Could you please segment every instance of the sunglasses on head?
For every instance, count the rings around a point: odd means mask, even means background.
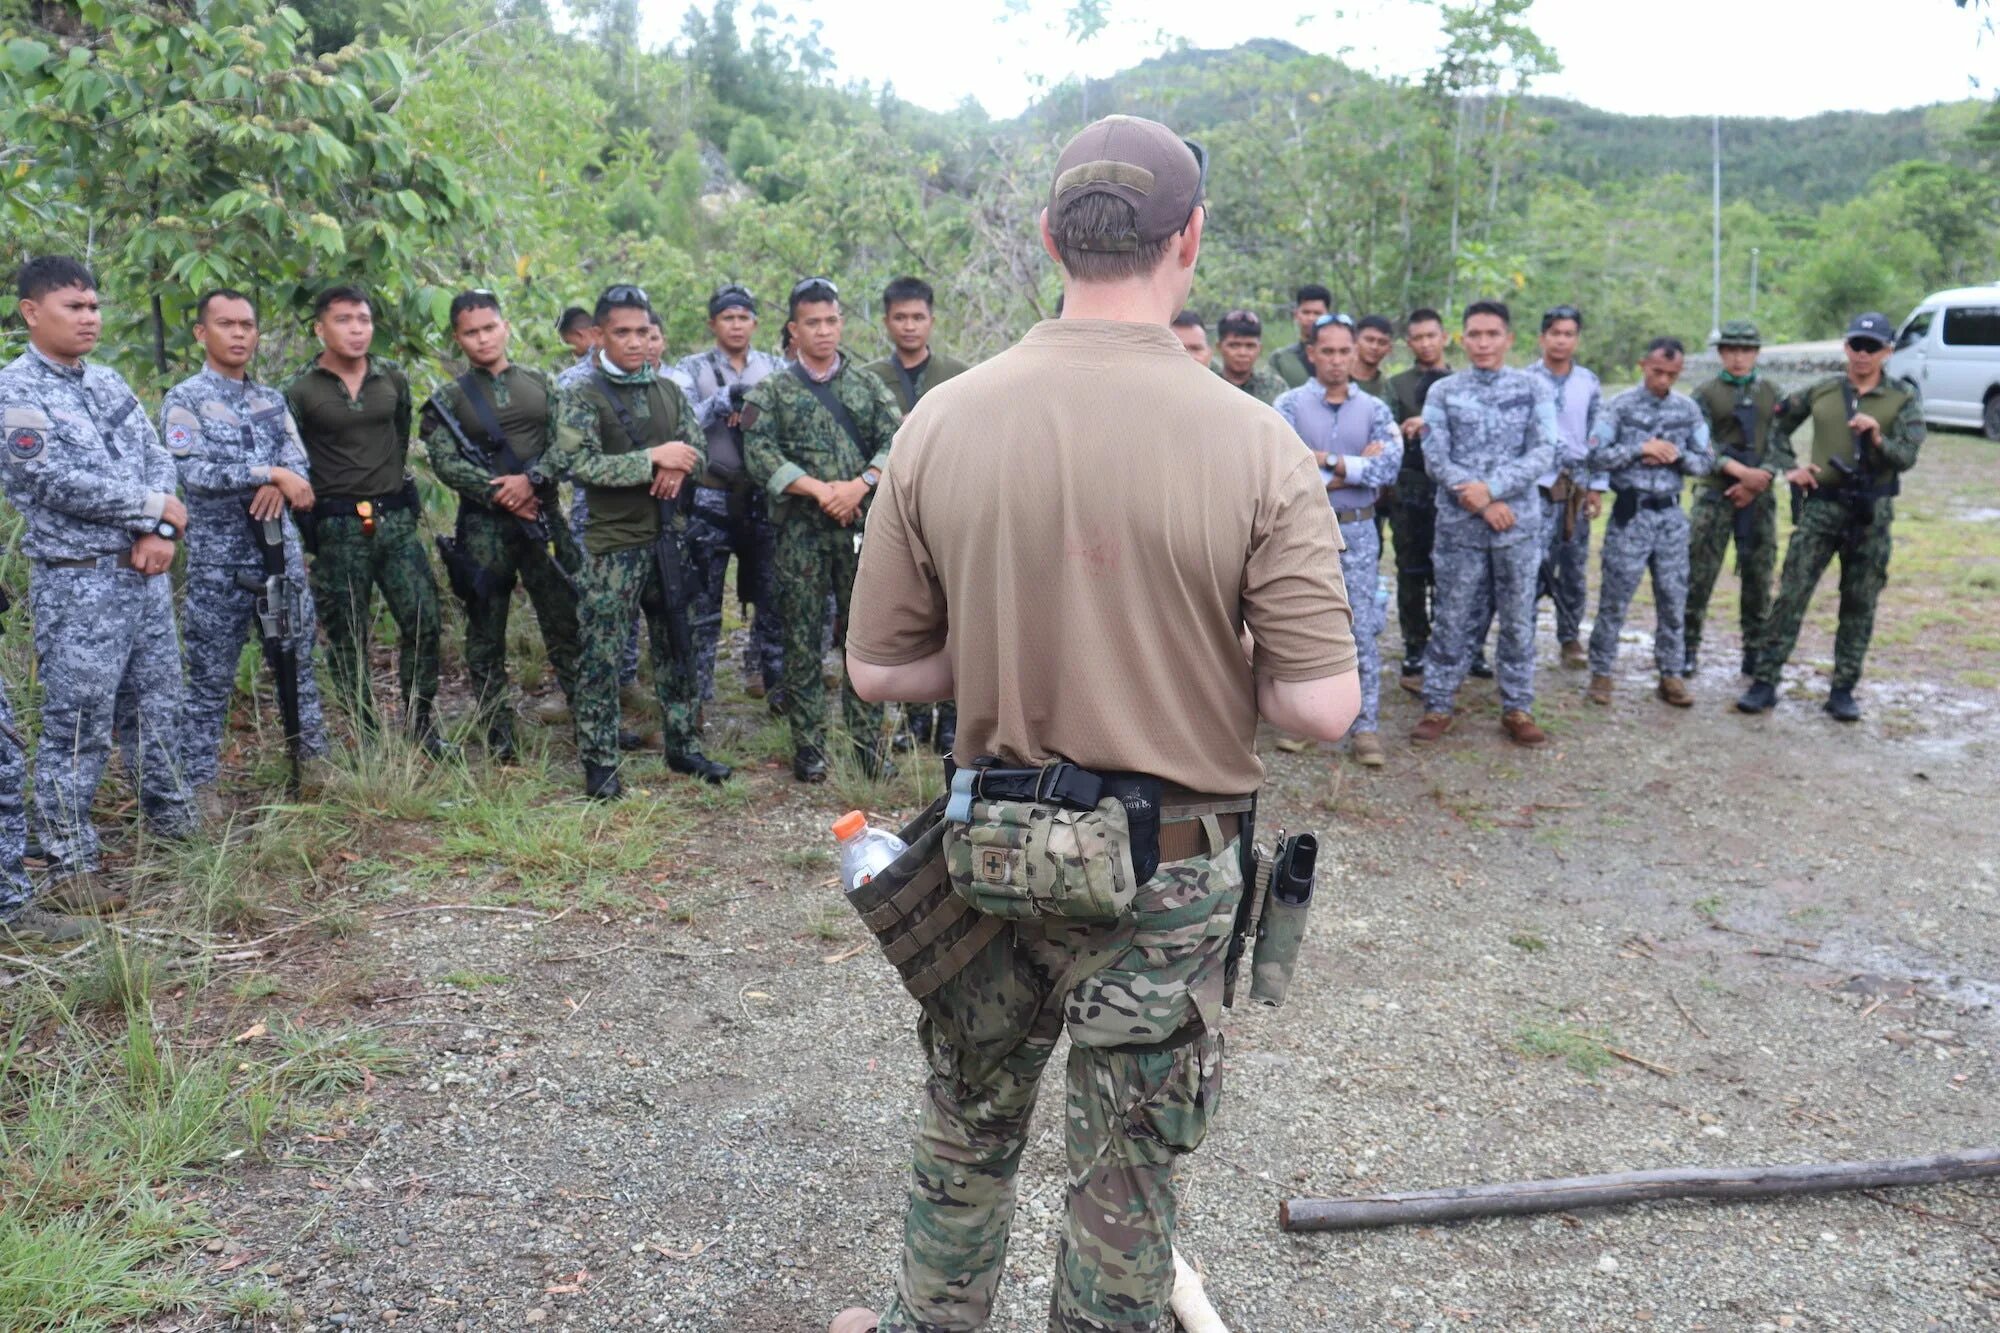
[[[752,295],[747,288],[739,284],[732,283],[721,286],[714,292],[711,298],[712,301],[735,297],[750,299]]]
[[[633,284],[617,284],[605,290],[603,299],[616,304],[636,303],[651,309],[650,298],[643,288]]]
[[[1351,330],[1355,329],[1355,322],[1353,318],[1345,313],[1334,312],[1318,316],[1313,323],[1314,331],[1327,326],[1336,324]]]
[[[1183,139],[1183,143],[1193,154],[1198,164],[1198,176],[1197,189],[1187,217],[1183,223],[1183,230],[1191,221],[1195,208],[1205,206],[1206,184],[1209,171],[1209,157],[1204,148],[1196,141]]]
[[[796,301],[803,295],[816,289],[822,289],[833,299],[838,300],[839,294],[836,284],[830,279],[823,277],[808,277],[800,280],[790,292],[790,299]]]

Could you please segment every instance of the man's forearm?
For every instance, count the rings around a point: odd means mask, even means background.
[[[928,656],[909,663],[887,666],[866,662],[848,653],[845,658],[848,680],[857,695],[867,702],[927,703],[952,700],[955,694],[955,684],[951,662],[947,652],[941,650]]]

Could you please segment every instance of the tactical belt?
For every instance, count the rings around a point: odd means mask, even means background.
[[[1641,510],[1655,511],[1679,507],[1680,492],[1643,492],[1635,488],[1613,488],[1616,498],[1612,511],[1612,521],[1621,524],[1627,522]]]
[[[1372,520],[1376,514],[1375,506],[1371,505],[1356,509],[1334,510],[1337,523],[1344,524]]]
[[[1039,769],[974,769],[971,792],[975,799],[1061,804],[1088,811],[1103,797],[1107,776],[1059,760]],[[1253,798],[1216,796],[1175,790],[1164,794],[1160,803],[1159,863],[1183,860],[1209,852],[1204,821],[1213,816],[1222,844],[1227,844],[1241,833],[1242,815],[1253,807]],[[947,765],[947,782],[956,765]]]
[[[418,508],[418,498],[413,484],[406,484],[402,489],[387,495],[375,497],[361,497],[317,496],[313,511],[316,518],[352,517],[357,515],[359,504],[370,504],[377,513]]]
[[[71,559],[47,559],[39,562],[46,568],[57,569],[109,568],[130,569],[134,567],[132,554],[129,548],[112,555]]]

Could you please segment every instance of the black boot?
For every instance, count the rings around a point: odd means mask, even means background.
[[[638,733],[628,728],[620,727],[617,734],[617,744],[620,751],[631,752],[643,749],[645,744],[644,738]]]
[[[668,752],[665,760],[672,771],[697,778],[709,783],[718,785],[728,780],[733,771],[730,766],[707,758],[697,746],[678,753]]]
[[[1756,714],[1772,709],[1777,701],[1776,686],[1770,682],[1755,681],[1738,699],[1735,705],[1738,711],[1748,714]]]
[[[1746,677],[1755,675],[1756,655],[1752,649],[1746,648],[1743,653],[1740,665],[1740,673]]]
[[[1690,644],[1685,647],[1682,676],[1691,678],[1697,674],[1698,666],[1698,646]]]
[[[602,801],[613,801],[622,797],[622,786],[616,765],[597,765],[586,761],[583,766],[585,794],[590,799]]]
[[[1842,722],[1855,722],[1861,719],[1862,714],[1851,687],[1833,687],[1823,707],[1826,712],[1835,719]]]
[[[795,779],[801,783],[816,784],[825,782],[828,775],[826,760],[822,752],[816,748],[808,746],[795,751],[792,766]]]
[[[1476,648],[1470,668],[1470,676],[1482,679],[1492,679],[1495,673],[1489,662],[1484,646]]]
[[[503,717],[492,722],[487,730],[486,745],[489,756],[495,763],[510,764],[516,759],[516,739],[511,719]]]
[[[412,718],[412,737],[429,759],[439,763],[458,760],[461,756],[459,747],[445,738],[438,729],[433,708],[429,703],[417,705]]]

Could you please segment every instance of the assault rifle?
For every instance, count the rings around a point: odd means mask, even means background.
[[[555,482],[525,468],[504,439],[499,440],[497,453],[476,446],[451,410],[435,394],[426,402],[424,411],[448,432],[461,456],[492,477],[527,474],[546,513],[556,504]],[[464,550],[462,533],[455,538],[436,538],[455,592],[465,601],[484,600],[494,594],[491,576]],[[546,519],[511,515],[523,536],[548,554],[555,571],[574,597],[576,589],[569,570],[564,567],[554,542],[553,532]]]
[[[295,797],[301,789],[302,735],[299,689],[299,666],[294,637],[303,621],[303,592],[290,576],[286,564],[282,516],[266,520],[248,519],[264,566],[262,576],[245,572],[236,575],[239,587],[258,594],[255,610],[264,655],[274,676],[282,728],[289,759],[289,789]]]

